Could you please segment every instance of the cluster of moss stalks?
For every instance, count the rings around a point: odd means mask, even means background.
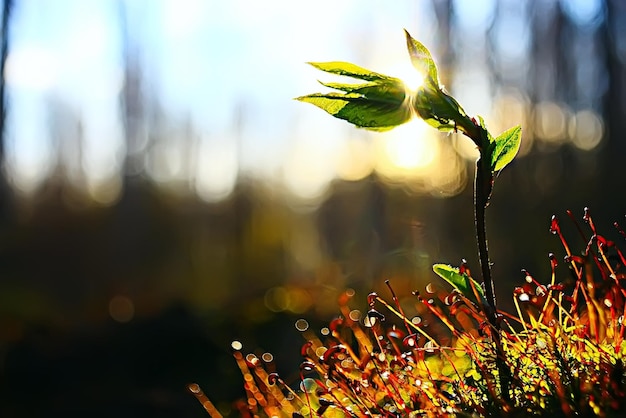
[[[526,271],[524,283],[514,291],[515,314],[498,311],[499,330],[491,324],[483,307],[456,290],[449,292],[429,284],[422,294],[414,291],[414,304],[419,316],[407,317],[390,285],[391,303],[373,292],[368,297],[369,311],[360,317],[348,306],[354,292],[346,292],[339,302],[341,315],[318,335],[310,330],[305,331],[299,382],[285,382],[275,373],[268,372],[268,363],[253,354],[245,355],[236,348],[234,355],[243,375],[247,399],[238,404],[240,416],[309,417],[528,416],[620,416],[626,409],[624,323],[626,290],[623,285],[626,260],[614,242],[598,234],[589,212],[585,209],[585,229],[574,223],[586,245],[580,254],[572,253],[555,216],[549,230],[559,237],[565,250],[564,262],[570,274],[557,280],[557,257],[550,255],[552,276],[541,283]],[[222,416],[195,383],[188,387],[212,417]],[[505,365],[506,380],[499,376],[498,362]],[[500,349],[495,342],[495,333],[499,333]],[[617,231],[626,238],[625,234],[616,222]]]

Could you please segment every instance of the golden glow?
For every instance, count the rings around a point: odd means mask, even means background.
[[[464,163],[455,150],[450,140],[429,127],[425,122],[418,119],[408,124],[397,128],[388,133],[380,135],[375,139],[376,151],[376,171],[388,182],[392,184],[402,184],[415,193],[425,193],[437,196],[454,196],[463,190],[467,182],[467,175]]]
[[[121,176],[117,175],[107,179],[93,179],[89,178],[85,186],[90,197],[94,201],[99,204],[107,206],[111,205],[117,202],[121,194],[123,186]]]
[[[346,140],[344,145],[341,149],[338,158],[336,171],[339,178],[348,181],[355,181],[360,180],[368,176],[373,171],[373,163],[372,142],[364,138],[351,138]]]
[[[519,124],[523,127],[522,132],[523,137],[518,154],[518,157],[528,154],[532,148],[534,137],[532,133],[532,127],[529,121],[530,101],[526,95],[521,91],[517,89],[508,89],[507,91],[499,95],[494,99],[492,107],[492,113],[495,120],[494,129],[494,133],[498,134],[511,127]]]
[[[397,167],[410,170],[424,166],[431,162],[434,156],[433,149],[428,143],[427,139],[424,137],[411,138],[407,136],[401,135],[390,138],[387,142],[386,151],[391,161]]]
[[[480,153],[476,145],[470,139],[465,136],[460,134],[456,134],[451,139],[455,149],[460,156],[467,160],[471,161],[475,161],[480,157]]]
[[[561,142],[566,139],[566,124],[568,117],[566,109],[557,103],[553,102],[541,102],[536,105],[534,111],[535,132],[538,138],[539,138],[546,142],[557,143]]]
[[[396,128],[385,135],[381,135],[382,139],[382,148],[378,154],[377,159],[377,169],[387,175],[393,176],[394,173],[408,175],[416,173],[432,164],[435,160],[437,156],[439,148],[438,139],[430,131],[425,123],[420,120],[416,120]]]
[[[439,197],[453,196],[459,194],[466,186],[468,181],[467,170],[467,166],[457,154],[453,147],[444,143],[439,152],[437,163],[432,165],[436,168],[430,170],[426,188],[429,193]]]
[[[570,120],[568,130],[572,143],[578,148],[582,150],[588,151],[599,145],[604,133],[604,125],[601,117],[592,110],[583,110],[576,113]]]
[[[326,135],[332,135],[327,133],[318,126],[318,129],[314,130],[302,135],[292,148],[284,164],[284,169],[283,173],[285,185],[292,195],[303,200],[314,201],[320,200],[328,190],[329,184],[332,180],[335,174],[335,164],[333,158],[329,158],[329,155],[335,155],[327,151],[318,138],[322,138]]]
[[[313,303],[313,300],[310,294],[304,289],[296,287],[290,287],[279,286],[269,289],[264,296],[264,301],[265,307],[273,312],[280,312],[289,311],[293,313],[304,313],[310,308]]]

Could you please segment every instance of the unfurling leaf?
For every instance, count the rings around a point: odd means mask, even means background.
[[[441,131],[447,132],[456,130],[457,125],[460,121],[465,122],[469,120],[465,112],[456,100],[445,92],[439,84],[438,71],[435,63],[429,51],[425,46],[415,39],[405,30],[407,46],[412,63],[419,73],[424,75],[425,81],[421,88],[414,94],[412,105],[417,114],[428,124]]]
[[[310,103],[315,105],[336,117],[347,121],[359,127],[377,131],[384,131],[389,130],[408,121],[412,116],[410,110],[406,107],[383,101],[378,101],[356,94],[327,93],[329,94],[313,94],[297,98],[297,100]]]
[[[459,268],[444,264],[436,264],[432,266],[434,272],[445,280],[461,293],[464,296],[478,305],[484,304],[484,293],[481,285],[470,277],[465,273],[460,273]],[[476,295],[481,299],[479,304]]]
[[[455,99],[447,94],[439,88],[429,87],[426,86],[417,92],[413,99],[413,107],[417,113],[426,123],[439,130],[445,132],[449,132],[455,130],[458,122],[467,119],[465,112]]]
[[[410,120],[412,115],[406,99],[406,90],[403,82],[399,79],[372,72],[355,65],[343,62],[330,62],[326,63],[309,63],[314,67],[327,72],[368,81],[366,83],[356,84],[321,82],[324,86],[343,92],[319,93],[298,97],[297,100],[314,104],[334,116],[347,121],[359,127],[379,131],[389,130]]]
[[[399,85],[395,82],[391,81],[382,81],[384,82],[357,84],[352,84],[325,82],[320,82],[323,86],[330,88],[343,91],[347,93],[354,93],[372,99],[383,101],[387,101],[391,103],[403,103],[405,99],[406,95],[404,87]]]
[[[413,66],[422,74],[427,78],[427,84],[430,84],[435,87],[439,88],[438,70],[430,52],[423,44],[411,37],[411,35],[405,30],[407,46]]]
[[[492,171],[499,171],[512,161],[519,151],[521,140],[521,126],[518,125],[505,131],[496,138],[494,140],[494,148],[491,157],[491,163]]]
[[[394,78],[381,74],[377,73],[347,62],[337,61],[331,62],[309,62],[310,65],[322,71],[328,72],[333,74],[345,76],[368,81],[375,81],[390,80]]]

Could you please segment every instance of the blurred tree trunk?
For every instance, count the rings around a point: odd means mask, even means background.
[[[140,55],[140,50],[134,39],[128,10],[126,2],[118,1],[118,12],[121,35],[121,44],[123,68],[124,74],[123,85],[120,95],[120,108],[126,151],[123,167],[123,174],[126,188],[130,180],[143,173],[144,169],[143,155],[147,141],[145,125],[145,106],[143,86],[143,72]]]
[[[441,81],[446,85],[452,85],[452,68],[455,61],[454,49],[451,46],[451,38],[453,7],[451,0],[432,0],[432,5],[437,21],[437,37],[438,43],[435,49],[437,52],[439,64]]]
[[[0,44],[0,228],[10,223],[11,198],[11,194],[8,182],[3,168],[5,160],[6,123],[7,105],[7,98],[5,69],[9,47],[9,27],[13,5],[13,0],[3,0],[2,5],[2,21],[0,31],[0,35],[1,39]]]
[[[624,73],[625,69],[623,64],[620,60],[619,52],[618,37],[625,32],[626,7],[621,0],[606,0],[606,17],[602,29],[603,44],[605,48],[605,61],[608,84],[604,98],[604,112],[606,128],[606,135],[608,154],[622,162],[626,148],[626,143],[623,138],[626,127],[625,119],[626,113],[624,106],[624,99],[626,92],[626,77]]]

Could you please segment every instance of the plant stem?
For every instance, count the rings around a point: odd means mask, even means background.
[[[474,190],[474,201],[475,223],[479,257],[487,301],[485,309],[488,320],[492,327],[492,336],[496,349],[496,365],[498,372],[498,379],[503,400],[508,403],[510,396],[508,389],[510,385],[511,377],[510,371],[506,364],[504,353],[502,348],[500,330],[500,323],[498,319],[495,287],[491,273],[491,265],[489,259],[486,229],[486,210],[493,186],[493,174],[489,162],[482,157],[477,160]],[[485,138],[488,142],[488,135],[481,134],[479,140],[481,144],[480,148],[481,154],[486,148]],[[477,138],[472,138],[475,142]]]
[[[491,274],[491,266],[488,253],[488,244],[486,232],[486,209],[488,202],[492,179],[492,173],[485,173],[484,165],[481,158],[477,163],[474,190],[474,201],[475,223],[477,242],[482,275],[485,288],[487,303],[487,315],[490,323],[497,331],[500,328],[497,319],[497,305],[495,291],[495,286]]]

